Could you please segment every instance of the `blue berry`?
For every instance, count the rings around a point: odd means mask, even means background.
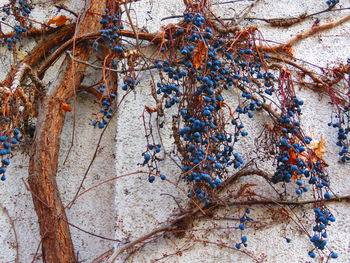
[[[309,257],[314,258],[316,257],[316,255],[313,251],[309,251],[308,253]]]
[[[3,158],[2,163],[5,165],[9,165],[10,163],[10,159],[8,158],[4,159]]]
[[[112,49],[116,52],[122,52],[123,50],[124,49],[120,46],[116,46]]]
[[[148,181],[151,183],[153,183],[155,179],[155,176],[152,175],[148,177]]]
[[[338,258],[338,254],[334,252],[331,253],[331,258],[335,259]]]
[[[330,199],[332,197],[331,193],[328,192],[324,194],[324,198],[326,199]]]

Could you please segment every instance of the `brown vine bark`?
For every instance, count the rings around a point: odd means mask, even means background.
[[[44,262],[53,263],[76,262],[73,245],[69,229],[68,222],[56,183],[56,176],[58,164],[58,158],[60,146],[60,138],[64,122],[65,112],[62,108],[62,103],[65,102],[75,95],[76,87],[78,87],[83,79],[86,65],[74,63],[67,57],[60,70],[60,74],[54,84],[40,103],[39,109],[39,113],[34,140],[31,151],[29,171],[29,183],[32,193],[34,206],[38,217],[41,237],[42,237],[42,251]],[[78,18],[75,37],[88,33],[97,31],[99,28],[99,16],[94,15],[90,15],[88,11],[96,13],[102,13],[110,0],[103,1],[95,0],[91,0],[84,11]],[[86,60],[90,57],[91,49],[87,44],[75,47],[76,58]]]
[[[42,249],[44,262],[76,262],[73,247],[66,216],[64,210],[57,187],[56,178],[58,159],[58,151],[60,144],[60,135],[62,130],[64,119],[64,113],[59,102],[57,104],[57,99],[66,90],[62,89],[58,89],[56,95],[49,98],[45,98],[41,106],[37,126],[35,138],[30,159],[29,174],[29,183],[33,196],[33,201],[37,215],[39,220],[40,232],[42,239]]]

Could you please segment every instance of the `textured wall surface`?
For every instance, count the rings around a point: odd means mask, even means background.
[[[152,184],[148,183],[147,176],[138,174],[112,181],[82,196],[67,213],[70,222],[89,232],[122,242],[115,242],[92,236],[71,226],[75,248],[80,262],[90,262],[99,255],[114,247],[118,249],[129,242],[165,224],[179,212],[178,204],[184,208],[188,205],[185,194],[166,181],[157,180]],[[150,73],[144,72],[141,78],[141,85],[126,97],[119,111],[104,134],[100,147],[84,186],[88,188],[110,178],[143,169],[139,164],[144,160],[141,155],[145,150],[146,144],[141,116],[145,105],[154,106],[149,87]],[[18,151],[9,170],[8,181],[0,183],[0,262],[13,262],[18,248],[19,262],[31,262],[40,241],[37,221],[30,194],[22,181],[27,179],[28,157],[25,152]],[[215,242],[228,242],[233,247],[242,235],[236,228],[239,222],[232,220],[195,220],[193,229],[214,228],[226,228],[217,230],[195,231],[180,238],[169,235],[150,242],[127,258],[125,262],[176,262],[181,263],[196,262],[253,262],[249,257],[234,250],[192,241],[203,239]],[[99,107],[90,95],[82,93],[78,95],[76,113],[68,113],[62,138],[59,169],[57,177],[63,203],[67,204],[73,197],[94,153],[101,131],[88,124],[92,113],[98,111]],[[335,144],[337,130],[328,126],[331,108],[328,98],[298,88],[298,95],[304,99],[302,122],[307,131],[317,140],[324,136],[327,147],[324,159],[328,162],[333,191],[339,195],[347,195],[350,191],[349,166],[338,163],[338,148]],[[272,224],[259,230],[247,229],[244,234],[248,237],[248,249],[257,256],[266,257],[266,262],[319,262],[311,259],[306,255],[313,245],[294,223],[287,224]],[[300,42],[295,48],[295,57],[322,66],[332,66],[336,62],[346,62],[350,52],[350,22],[322,33]],[[134,4],[132,14],[139,27],[146,26],[152,33],[167,23],[175,23],[176,19],[161,21],[162,18],[182,14],[184,6],[181,0],[142,0]],[[251,9],[248,17],[269,18],[297,16],[305,12],[314,13],[327,7],[324,0],[304,0],[259,0]],[[346,202],[328,205],[338,221],[328,228],[329,237],[329,247],[339,253],[338,262],[350,262],[350,209]],[[282,43],[313,25],[315,17],[288,29],[272,28],[261,22],[244,22],[247,26],[258,25],[264,39]],[[254,140],[268,120],[260,113],[251,124],[245,123],[250,135],[237,144],[237,150],[244,154],[245,159],[250,159],[254,146]],[[243,12],[253,1],[239,1],[234,3],[213,6],[213,10],[222,17],[232,17]],[[32,1],[37,3],[37,10],[32,15],[36,20],[44,21],[59,14],[56,8],[49,6],[43,1]],[[256,177],[240,179],[239,184],[250,183],[260,184],[252,189],[265,197],[276,198],[275,192],[266,191],[265,182]],[[161,164],[161,170],[172,181],[179,180],[179,168],[168,156]],[[294,209],[295,213],[311,233],[313,216],[311,205],[303,209]],[[321,23],[327,23],[349,14],[349,10],[319,14]],[[272,218],[265,207],[257,207],[252,207],[252,218],[262,222]],[[1,67],[0,78],[4,77],[12,61],[8,60],[7,51],[0,47]],[[171,153],[173,141],[169,139],[170,125],[165,125],[160,133],[167,152]],[[220,210],[216,216],[238,218],[239,210],[233,208]],[[78,12],[82,5],[79,0],[63,1],[67,7]],[[65,164],[63,164],[72,141],[73,122],[75,129],[74,144]],[[225,97],[233,106],[236,102],[234,94],[226,92]],[[339,7],[350,7],[350,0],[341,0]],[[270,163],[260,164],[267,172],[272,171]],[[164,123],[169,124],[171,111],[169,111]],[[89,76],[94,79],[96,72],[91,69]],[[284,237],[290,237],[293,241],[288,244]],[[47,81],[55,76],[54,68]],[[0,6],[8,1],[0,0]],[[308,199],[312,196],[306,195],[301,198]],[[170,257],[163,257],[167,254],[175,254]],[[185,184],[180,182],[181,187],[186,188]],[[296,198],[291,188],[292,198]],[[227,2],[218,0],[213,3]]]

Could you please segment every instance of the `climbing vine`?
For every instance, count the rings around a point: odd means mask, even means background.
[[[261,226],[251,214],[254,205],[277,206],[280,221],[291,220],[310,240],[312,248],[305,252],[312,258],[319,257],[327,262],[338,257],[337,251],[328,241],[327,229],[337,222],[326,202],[348,200],[348,197],[336,196],[332,190],[328,166],[323,157],[325,146],[323,139],[317,141],[304,130],[302,116],[305,98],[300,97],[298,89],[304,89],[327,96],[333,108],[328,125],[335,128],[340,162],[345,164],[350,161],[348,132],[350,104],[349,95],[350,67],[349,60],[331,68],[315,67],[293,56],[293,44],[315,34],[350,21],[349,15],[330,23],[321,23],[316,16],[322,13],[348,9],[336,7],[340,1],[327,1],[320,12],[291,18],[255,19],[247,16],[225,19],[218,17],[212,10],[212,1],[202,0],[184,1],[185,9],[181,16],[176,16],[179,22],[165,26],[157,33],[149,33],[138,28],[133,22],[130,9],[135,1],[92,1],[79,15],[69,10],[75,18],[63,16],[54,17],[44,24],[29,18],[34,5],[26,1],[11,1],[2,6],[0,35],[2,46],[12,53],[18,50],[23,39],[44,35],[45,39],[33,48],[30,55],[16,61],[0,86],[1,111],[0,152],[2,163],[0,171],[2,181],[11,180],[6,171],[16,150],[23,144],[32,144],[27,188],[32,194],[35,207],[39,219],[43,256],[45,262],[76,262],[66,216],[55,181],[60,140],[65,113],[76,108],[68,103],[81,89],[95,95],[100,111],[91,114],[91,129],[101,129],[102,134],[123,104],[125,98],[145,86],[140,74],[147,71],[151,77],[149,96],[155,100],[155,106],[145,105],[141,125],[145,133],[145,150],[139,153],[140,171],[112,178],[108,182],[127,176],[138,174],[146,176],[145,183],[161,180],[174,186],[188,202],[188,209],[181,212],[178,218],[108,255],[112,261],[151,238],[169,233],[179,236],[184,232],[191,231],[191,223],[202,216],[215,215],[215,211],[230,206],[243,207],[235,227],[240,233],[232,245],[196,239],[191,241],[216,245],[244,253],[255,262],[264,262],[264,257],[257,257],[246,248],[251,237],[245,234],[246,227],[258,230]],[[315,19],[314,26],[285,43],[271,46],[256,26],[246,26],[245,21],[261,20],[275,27],[288,27],[310,18]],[[257,175],[269,184],[264,185],[279,195],[279,200],[265,199],[250,189],[250,184],[242,185],[234,196],[229,190],[242,176]],[[185,182],[185,189],[161,168],[161,163],[172,156],[165,150],[160,130],[170,129],[173,143],[172,153],[177,157],[181,182]],[[252,137],[249,122],[261,123],[261,119],[267,120],[262,132],[255,140],[255,158],[248,158],[245,147],[236,145],[245,137]],[[65,61],[52,88],[43,81],[46,71],[65,53]],[[314,213],[312,225],[304,225],[289,205],[301,206],[311,204]],[[81,85],[88,66],[101,72],[101,79],[91,86]],[[69,207],[82,195],[98,186],[83,191],[84,183],[99,146]],[[308,191],[314,200],[302,201],[287,201],[293,198],[298,200]],[[260,167],[263,162],[269,162],[274,170],[266,171]],[[91,56],[99,57],[100,66],[88,61]],[[286,243],[293,241],[286,235]]]

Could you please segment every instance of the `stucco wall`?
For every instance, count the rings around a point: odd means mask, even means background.
[[[169,218],[174,218],[179,211],[176,203],[169,193],[176,198],[182,207],[186,209],[187,201],[184,195],[167,182],[158,179],[152,184],[148,183],[146,175],[132,175],[106,184],[81,197],[73,207],[67,211],[69,221],[83,229],[108,238],[123,240],[120,243],[97,238],[71,227],[75,247],[80,262],[90,262],[96,257],[114,246],[117,250],[127,243],[166,223]],[[150,75],[144,71],[140,87],[127,96],[120,109],[105,133],[95,161],[84,185],[88,188],[116,175],[121,175],[141,169],[142,155],[146,145],[141,116],[145,105],[152,106],[154,102],[150,97],[150,90],[148,86]],[[10,221],[3,209],[5,207],[16,229],[19,254],[19,262],[31,262],[40,241],[37,220],[33,207],[31,197],[22,180],[27,178],[28,157],[26,153],[19,151],[13,159],[13,163],[10,167],[8,180],[0,184],[0,203],[3,208],[0,212],[0,262],[13,262],[16,254],[16,243],[14,231]],[[62,140],[59,168],[57,178],[64,205],[71,200],[92,157],[101,131],[88,124],[91,114],[99,109],[90,95],[82,93],[77,97],[77,112],[73,119],[73,113],[67,114]],[[151,242],[128,258],[126,262],[253,262],[248,257],[240,253],[213,245],[205,245],[191,241],[190,234],[181,239],[170,235]],[[328,162],[333,191],[339,195],[346,195],[350,192],[349,166],[338,163],[338,149],[335,145],[336,141],[336,130],[328,126],[331,107],[327,98],[302,89],[297,91],[305,101],[303,108],[302,122],[307,131],[313,134],[315,139],[325,136],[327,149],[324,159]],[[267,262],[319,262],[308,258],[307,251],[313,247],[306,235],[301,233],[295,225],[291,224],[286,227],[282,224],[274,224],[259,230],[247,229],[244,234],[248,236],[248,250],[253,251],[255,255],[266,255]],[[335,62],[345,62],[350,54],[349,35],[350,22],[303,41],[295,47],[295,56],[321,66],[331,65]],[[183,1],[143,0],[134,4],[133,16],[137,18],[138,27],[147,26],[150,32],[156,32],[161,24],[175,23],[176,19],[160,21],[164,17],[183,14]],[[300,0],[260,0],[251,10],[250,17],[269,18],[299,15],[304,12],[313,13],[326,7],[325,1],[315,0],[304,1]],[[329,238],[329,247],[339,253],[338,262],[350,262],[350,240],[349,205],[345,203],[329,204],[338,221],[328,228]],[[296,34],[312,26],[314,19],[309,19],[302,23],[287,29],[267,27],[263,22],[255,21],[246,25],[258,25],[265,39],[284,42]],[[232,229],[191,232],[193,238],[210,240],[214,242],[230,242],[232,247],[240,238],[240,231]],[[253,124],[246,125],[251,134],[237,145],[238,150],[248,159],[252,151],[255,136],[261,131],[263,124],[267,121],[263,114],[258,114]],[[214,5],[213,9],[217,14],[227,17],[231,17],[242,12],[252,1],[242,1],[235,3],[220,5]],[[48,17],[58,16],[57,9],[40,1],[32,1],[38,4],[33,16],[37,20],[46,21]],[[238,226],[238,221],[208,220],[196,220],[192,228],[233,227]],[[178,181],[179,169],[169,157],[161,163],[161,171],[173,181]],[[260,183],[253,189],[258,193],[271,198],[276,197],[273,192],[266,192],[265,182],[256,177],[240,179],[239,183]],[[313,217],[311,207],[293,210],[311,231]],[[350,13],[346,10],[318,15],[322,23],[329,22]],[[172,142],[169,138],[170,127],[166,126],[160,131],[167,152],[172,150]],[[252,218],[263,220],[267,219],[267,207],[260,208],[252,207]],[[62,164],[70,147],[73,124],[75,118],[76,134],[73,147],[65,165]],[[233,208],[220,211],[217,215],[238,218],[238,210]],[[82,5],[78,0],[64,1],[66,6],[78,12]],[[9,69],[10,62],[5,48],[0,48],[3,67]],[[226,98],[233,106],[235,102],[233,94],[225,93]],[[341,0],[339,7],[350,7],[350,0]],[[271,171],[271,164],[260,164],[267,171]],[[166,254],[174,254],[174,256],[157,261]],[[288,244],[283,237],[292,237],[292,242]],[[52,70],[48,79],[53,78],[56,70]],[[96,73],[92,69],[89,75],[93,78]],[[1,71],[0,78],[5,77],[5,71]],[[169,123],[170,117],[166,117],[165,123]],[[184,249],[183,253],[175,253]],[[7,1],[1,0],[0,5]],[[186,184],[180,183],[185,189]],[[303,198],[308,199],[307,194]]]

